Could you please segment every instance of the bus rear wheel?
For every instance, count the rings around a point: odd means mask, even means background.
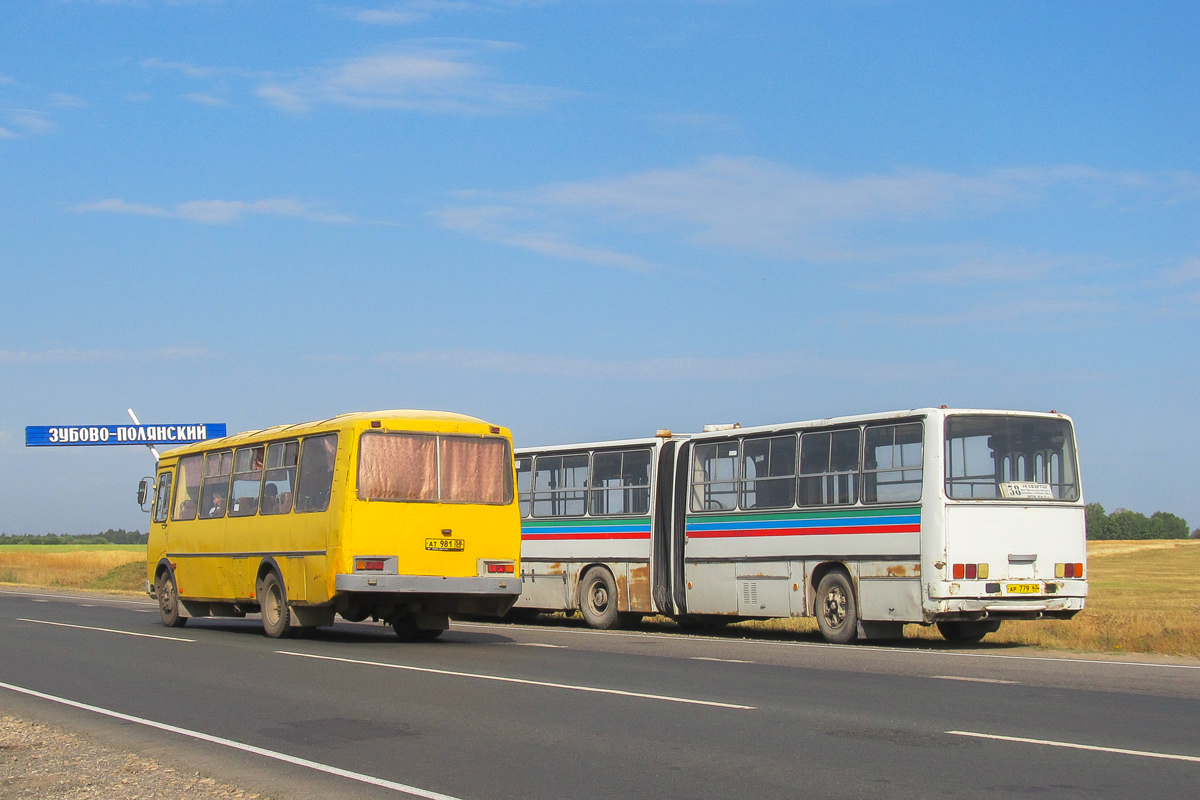
[[[936,623],[939,632],[946,641],[961,643],[976,643],[980,641],[989,633],[997,631],[1000,627],[1001,621],[994,620],[990,621],[941,621]]]
[[[440,637],[444,631],[440,629],[419,628],[414,614],[408,613],[398,615],[392,620],[391,625],[399,640],[405,642],[431,642]]]
[[[271,638],[285,638],[290,635],[291,627],[291,612],[287,603],[285,587],[276,573],[270,572],[263,579],[259,587],[258,600],[261,610],[262,623],[265,634]]]
[[[617,585],[608,570],[601,567],[595,567],[585,572],[580,589],[580,609],[586,622],[590,627],[607,630],[618,627],[622,622],[618,607]]]
[[[169,627],[182,627],[187,623],[187,618],[181,615],[177,588],[173,576],[169,571],[164,569],[157,577],[155,585],[155,591],[159,606],[161,618],[164,626]]]
[[[858,634],[858,610],[850,578],[844,571],[837,570],[826,573],[817,586],[815,614],[822,635],[829,643],[844,644],[854,641]]]

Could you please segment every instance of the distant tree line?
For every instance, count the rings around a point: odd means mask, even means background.
[[[101,533],[90,535],[57,534],[53,533],[42,535],[18,535],[0,534],[0,545],[13,544],[37,545],[80,544],[146,544],[148,540],[148,533],[142,533],[136,530],[130,531],[123,529],[109,529]]]
[[[1122,508],[1108,514],[1100,503],[1089,503],[1085,507],[1087,539],[1092,540],[1182,539],[1191,537],[1200,539],[1200,529],[1189,532],[1188,523],[1183,519],[1171,513],[1159,511],[1148,517],[1141,513]]]

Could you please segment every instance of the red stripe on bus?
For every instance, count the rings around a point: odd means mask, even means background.
[[[616,533],[584,533],[562,534],[522,534],[522,540],[587,540],[610,539],[650,539],[650,532],[620,532]]]
[[[741,529],[694,531],[687,531],[688,538],[710,538],[811,535],[846,534],[905,533],[920,533],[920,524],[906,524],[904,525],[848,526],[814,527],[774,529]]]

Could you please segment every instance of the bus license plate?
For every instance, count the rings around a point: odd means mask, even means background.
[[[1036,583],[1023,583],[1019,584],[1007,584],[1005,587],[1006,593],[1015,594],[1033,594],[1040,593],[1042,589],[1041,585]]]
[[[465,548],[465,540],[457,538],[450,539],[444,538],[427,538],[425,544],[425,549],[436,551],[463,551]]]

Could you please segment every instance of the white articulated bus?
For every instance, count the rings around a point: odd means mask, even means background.
[[[605,628],[631,624],[646,614],[664,614],[689,623],[814,615],[824,637],[832,642],[901,636],[904,623],[935,624],[948,640],[977,641],[1007,620],[1072,617],[1082,609],[1087,592],[1084,512],[1071,418],[1059,413],[928,408],[673,436],[516,450],[521,517],[523,593],[515,608],[533,611],[580,610],[590,625]]]

